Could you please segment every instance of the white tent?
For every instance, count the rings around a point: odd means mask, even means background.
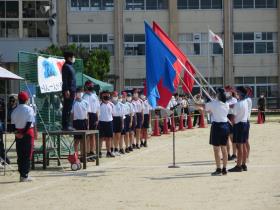
[[[10,80],[22,80],[24,79],[2,67],[0,67],[0,80],[5,80],[5,110],[5,129],[7,129],[7,98],[8,82]],[[6,150],[7,140],[6,131],[5,134],[5,160],[4,160],[6,163]],[[5,172],[6,164],[4,164],[4,174],[5,176]]]

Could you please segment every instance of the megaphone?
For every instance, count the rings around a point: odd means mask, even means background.
[[[41,13],[46,14],[51,8],[51,6],[50,6],[44,5],[46,6],[40,6],[40,9]]]

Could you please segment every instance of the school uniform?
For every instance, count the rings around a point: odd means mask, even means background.
[[[248,123],[247,125],[248,117],[248,103],[246,99],[244,99],[239,101],[234,105],[233,112],[233,113],[235,117],[233,131],[233,143],[243,144],[246,143],[247,139],[247,131]]]
[[[113,115],[113,109],[114,105],[111,102],[105,103],[102,102],[100,105],[100,111],[98,129],[99,127],[99,134],[101,138],[112,138],[113,136],[113,118],[112,113]]]
[[[231,108],[230,107],[229,112],[228,116],[227,116],[230,122],[228,122],[230,129],[230,134],[233,134],[233,125],[231,124],[234,124],[234,119],[233,108]],[[232,97],[226,101],[229,105],[229,106],[233,105],[237,103],[237,99],[234,97]]]
[[[246,98],[246,99],[248,106],[248,118],[247,122],[246,133],[245,137],[248,141],[249,139],[250,125],[250,120],[252,108],[252,101],[250,97]]]
[[[150,113],[151,107],[149,103],[148,104],[148,100],[145,100],[143,103],[143,111],[144,117],[143,128],[147,129],[149,128],[150,120]]]
[[[87,130],[88,128],[88,114],[89,106],[86,100],[80,99],[82,100],[75,100],[73,104],[71,112],[73,115],[73,127],[77,130]],[[80,139],[83,137],[80,135],[76,135],[75,134],[74,139]]]
[[[129,132],[131,132],[135,130],[136,126],[136,117],[135,106],[132,102],[128,102],[128,104],[130,108],[131,113],[132,117],[131,115],[132,119],[132,125],[129,130]]]
[[[16,130],[20,133],[22,133],[25,128],[27,123],[31,121],[31,125],[30,127],[23,136],[23,138],[21,139],[16,138],[16,146],[17,156],[18,170],[22,178],[27,178],[30,168],[30,161],[32,157],[33,153],[34,143],[34,132],[35,114],[33,109],[29,106],[25,104],[19,104],[14,110],[11,115],[11,121],[13,125],[14,123]]]
[[[129,102],[124,102],[126,103],[122,103],[123,109],[123,113],[125,118],[124,119],[124,126],[122,131],[122,135],[124,135],[131,130],[130,129],[131,116],[133,112],[133,110],[131,110],[131,107]]]
[[[114,133],[118,133],[122,132],[123,127],[122,124],[124,117],[123,108],[123,104],[122,106],[121,102],[116,102],[118,103],[114,104],[113,109],[113,131]]]
[[[206,103],[205,110],[212,113],[212,122],[210,136],[210,144],[214,146],[226,146],[229,134],[230,133],[229,128],[227,121],[227,117],[229,110],[229,105],[220,101],[216,100],[213,101],[208,103]]]
[[[142,116],[143,110],[143,103],[141,99],[137,99],[139,100],[133,100],[132,102],[134,105],[136,116],[136,124],[135,128],[137,129],[141,129],[142,128],[143,118],[143,114]]]
[[[97,95],[94,93],[86,93],[83,95],[83,99],[87,102],[89,106],[88,117],[89,118],[88,122],[89,124],[88,129],[91,130],[96,130],[97,128],[98,115],[96,114],[99,112],[100,108],[100,102]]]

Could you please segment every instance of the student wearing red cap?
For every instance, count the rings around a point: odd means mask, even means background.
[[[18,95],[18,100],[19,104],[12,113],[11,118],[11,122],[15,125],[16,131],[15,130],[17,156],[18,170],[20,174],[20,182],[25,182],[32,181],[32,179],[29,175],[30,165],[30,161],[32,157],[33,152],[34,140],[34,131],[33,127],[35,120],[35,114],[33,109],[29,106],[27,104],[29,97],[27,92],[20,92]]]
[[[140,149],[139,145],[140,141],[141,130],[143,122],[144,115],[143,112],[143,102],[139,97],[139,92],[136,88],[133,92],[133,100],[132,102],[134,105],[135,110],[136,114],[136,145],[136,149]]]

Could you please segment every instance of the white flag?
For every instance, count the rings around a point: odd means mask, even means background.
[[[223,47],[223,40],[220,38],[222,37],[220,37],[213,32],[214,31],[209,30],[209,42],[214,43],[218,43],[221,47],[222,49]]]

